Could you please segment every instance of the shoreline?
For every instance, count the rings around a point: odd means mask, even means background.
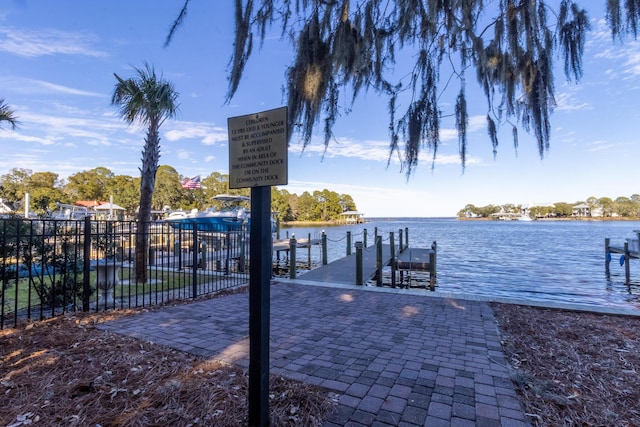
[[[483,221],[506,222],[519,222],[516,220],[503,220],[488,218],[477,218],[457,217],[454,216],[450,217],[376,217],[368,218],[357,224],[365,224],[370,222],[381,221],[415,219],[454,219],[462,221]],[[640,221],[640,217],[636,218],[630,217],[588,217],[572,218],[563,217],[561,218],[540,218],[532,220],[545,222],[558,221],[586,221],[590,222],[597,221],[601,222],[622,221]],[[355,223],[347,223],[337,220],[331,221],[283,221],[278,224],[283,228],[308,227],[336,226],[343,225],[358,225]]]

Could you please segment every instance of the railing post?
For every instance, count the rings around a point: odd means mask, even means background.
[[[409,246],[409,230],[407,226],[405,229],[405,248],[408,248]]]
[[[630,266],[629,245],[628,241],[624,243],[624,257],[625,277],[626,281],[625,284],[629,284],[630,282]]]
[[[436,266],[437,252],[437,244],[434,240],[431,247],[432,251],[429,255],[430,290],[435,292],[435,288],[437,277],[437,270]]]
[[[91,240],[91,222],[90,217],[86,217],[84,221],[84,231],[83,254],[83,306],[82,310],[86,312],[90,310],[90,302],[91,288],[90,284]]]
[[[395,254],[395,249],[394,232],[390,232],[389,235],[390,242],[391,268],[391,284],[392,288],[395,288],[396,286],[395,267],[396,263]]]
[[[378,227],[376,227],[378,226],[374,227],[374,242],[376,242],[378,237]]]
[[[311,233],[308,233],[308,237],[307,254],[308,263],[307,264],[309,270],[311,270],[311,249],[312,245],[311,244]]]
[[[327,237],[324,230],[322,232],[322,265],[326,265],[328,264],[327,255]]]
[[[296,279],[296,247],[297,243],[294,235],[292,235],[292,237],[289,242],[290,259],[289,274],[289,278],[292,279]]]
[[[610,238],[605,238],[605,273],[608,279],[610,275],[610,266],[611,256],[609,248],[610,244]]]
[[[381,236],[377,236],[375,241],[376,247],[376,266],[377,270],[376,285],[381,288],[382,284],[382,240]]]
[[[363,242],[358,241],[355,243],[356,257],[356,285],[363,285]]]
[[[351,232],[349,231],[347,231],[346,244],[347,244],[346,253],[347,256],[351,255]]]
[[[367,248],[367,230],[366,227],[363,231],[363,248]]]
[[[399,253],[402,253],[404,250],[403,242],[403,238],[402,229],[399,229],[399,234],[398,232],[399,240]]]

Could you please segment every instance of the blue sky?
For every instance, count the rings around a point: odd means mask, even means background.
[[[162,164],[172,165],[183,176],[207,175],[215,171],[228,173],[227,118],[285,106],[282,93],[283,77],[291,58],[291,47],[276,36],[267,38],[261,50],[254,53],[235,98],[226,106],[224,101],[227,90],[226,72],[233,41],[233,1],[192,0],[186,21],[168,48],[162,47],[169,28],[183,4],[182,0],[57,0],[4,0],[0,5],[0,94],[16,112],[22,124],[17,131],[0,130],[0,175],[15,167],[57,173],[62,177],[103,165],[115,173],[137,176],[145,129],[125,125],[109,102],[115,83],[114,72],[123,77],[133,76],[132,68],[148,62],[180,91],[180,112],[177,119],[165,122],[161,130]],[[556,109],[552,117],[551,151],[540,160],[535,141],[521,130],[519,150],[516,154],[507,130],[503,133],[495,160],[485,126],[486,104],[478,91],[468,90],[471,117],[467,166],[463,174],[458,155],[458,140],[451,123],[444,122],[441,145],[435,167],[431,168],[431,153],[423,152],[418,170],[407,180],[395,156],[388,167],[388,123],[385,100],[370,92],[357,101],[351,114],[341,117],[335,129],[335,140],[326,151],[320,135],[304,151],[295,138],[289,149],[289,193],[327,189],[352,195],[360,211],[371,217],[418,216],[453,216],[468,203],[477,204],[575,202],[592,196],[612,198],[640,193],[638,166],[640,152],[640,42],[613,43],[603,22],[604,0],[589,3],[593,29],[587,41],[583,78],[579,84],[565,82],[561,61],[556,59]],[[444,99],[443,110],[451,107]]]

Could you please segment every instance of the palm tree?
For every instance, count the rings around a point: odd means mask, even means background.
[[[152,205],[152,198],[155,186],[155,180],[156,172],[159,166],[160,148],[160,142],[159,129],[166,119],[175,117],[178,109],[177,99],[179,95],[172,84],[157,76],[152,66],[145,62],[144,68],[135,68],[136,75],[132,78],[124,79],[113,73],[117,80],[112,99],[112,105],[117,106],[121,117],[129,124],[138,123],[147,128],[142,158],[139,211],[138,212],[138,231],[136,235],[136,280],[143,283],[147,281],[146,265],[147,261],[148,230]]]
[[[7,122],[11,127],[12,129],[16,129],[18,125],[18,122],[14,112],[10,108],[6,103],[4,99],[0,97],[0,128],[2,128],[3,122]]]

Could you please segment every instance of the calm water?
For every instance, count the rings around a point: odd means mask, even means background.
[[[624,269],[619,262],[620,255],[613,254],[608,278],[605,272],[604,239],[610,236],[612,245],[622,246],[626,238],[636,237],[632,231],[640,229],[640,221],[600,221],[461,221],[451,218],[400,218],[396,219],[374,219],[365,224],[317,228],[284,228],[280,237],[293,234],[297,237],[307,237],[308,233],[317,236],[324,228],[328,241],[328,262],[346,255],[346,231],[352,232],[352,244],[362,239],[366,228],[368,246],[372,246],[374,229],[389,243],[389,232],[393,231],[398,243],[398,230],[409,228],[409,246],[428,248],[434,240],[438,242],[438,291],[543,301],[588,304],[623,308],[640,307],[640,260],[631,260],[631,286],[625,285]],[[318,259],[320,255],[318,248],[313,248],[312,257]]]

